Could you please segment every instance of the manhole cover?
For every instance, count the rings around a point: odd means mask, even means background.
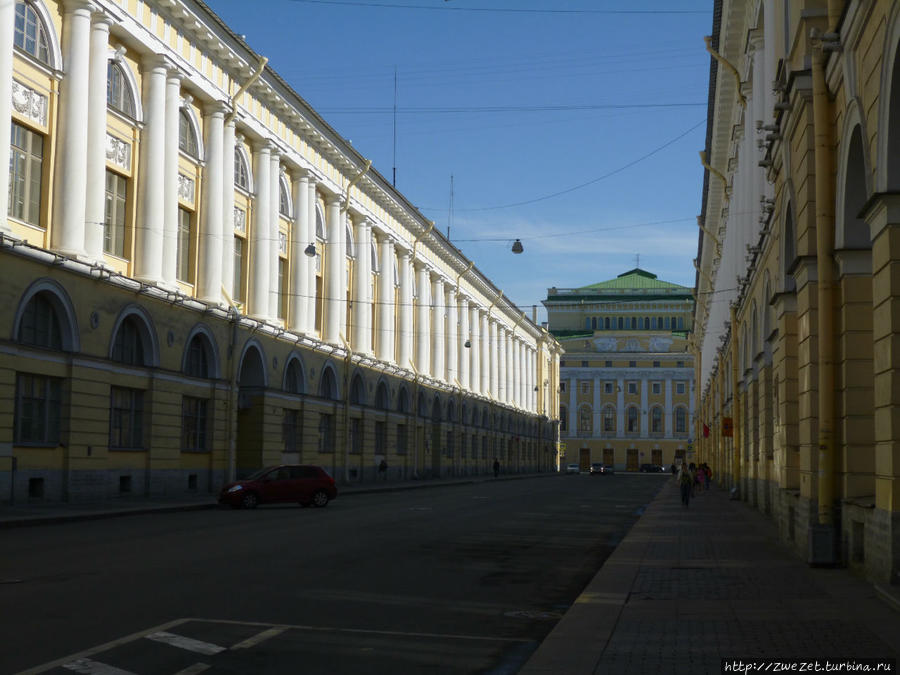
[[[515,618],[519,618],[535,620],[559,620],[562,616],[560,613],[556,612],[533,610],[512,610],[514,611],[505,612],[504,616]]]

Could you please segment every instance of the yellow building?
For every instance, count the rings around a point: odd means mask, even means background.
[[[226,479],[279,461],[322,464],[344,481],[369,480],[384,457],[390,478],[488,472],[496,457],[508,471],[539,471],[556,465],[559,344],[517,308],[450,243],[203,3],[173,0],[18,0],[0,3],[0,134],[11,139],[9,163],[0,163],[2,194],[0,229],[0,319],[7,328],[0,339],[0,499],[91,499],[122,494],[168,494],[214,490]]]
[[[635,268],[610,280],[575,289],[550,288],[545,302],[549,328],[566,352],[560,364],[560,437],[566,451],[561,463],[578,463],[585,472],[592,462],[602,462],[622,471],[637,471],[645,464],[666,467],[684,461],[693,461],[692,426],[695,402],[693,356],[688,346],[693,306],[692,289],[657,279],[657,275]]]
[[[699,441],[699,452],[745,501],[773,517],[785,541],[812,564],[845,564],[876,581],[900,584],[900,340],[900,279],[897,275],[900,246],[900,4],[886,0],[863,2],[834,0],[746,1],[716,0],[714,30],[708,44],[713,56],[699,253],[697,267],[696,349],[699,361],[699,419],[714,431]]]

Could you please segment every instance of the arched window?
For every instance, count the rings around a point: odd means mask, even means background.
[[[597,321],[596,317],[592,317],[590,321],[591,321],[591,328],[592,330],[596,330],[597,328]]]
[[[684,407],[678,407],[675,411],[675,433],[682,434],[687,432],[687,416]]]
[[[17,341],[24,344],[50,349],[61,350],[63,346],[61,325],[51,292],[39,292],[30,299],[22,315],[17,336]]]
[[[141,366],[146,365],[142,334],[142,327],[137,316],[127,316],[121,323],[114,339],[112,354],[112,360],[125,364]]]
[[[636,330],[638,326],[637,325],[637,318],[632,316],[631,321],[631,330]]]
[[[365,392],[365,384],[362,377],[357,374],[352,380],[350,396],[350,403],[356,405],[364,405],[366,401]]]
[[[109,107],[133,119],[136,118],[136,110],[135,99],[130,85],[121,65],[112,60],[108,61],[107,78],[107,103]]]
[[[280,215],[286,218],[291,218],[291,205],[290,190],[284,175],[279,177],[279,211]]]
[[[285,374],[285,379],[284,388],[286,392],[293,394],[303,394],[305,390],[303,371],[299,360],[295,358],[288,363]]]
[[[610,330],[610,318],[605,316],[604,323],[605,330]]]
[[[15,9],[15,20],[14,45],[40,62],[50,66],[50,53],[48,36],[44,25],[36,10],[28,3],[18,0]]]
[[[197,334],[191,340],[188,346],[186,356],[184,371],[188,376],[203,378],[208,378],[210,371],[210,361],[209,346],[206,337],[201,334]]]
[[[179,149],[191,157],[197,160],[199,151],[197,137],[193,124],[187,112],[183,109],[179,111]]]
[[[604,409],[603,416],[603,431],[606,433],[613,433],[616,429],[616,410],[613,406],[608,406]]]
[[[624,328],[624,321],[623,317],[618,317],[618,322],[617,320],[618,325],[618,329],[621,330]]]
[[[592,411],[590,407],[586,406],[582,406],[579,410],[578,423],[578,431],[583,434],[588,434],[592,432]]]
[[[585,320],[585,327],[586,331],[591,329],[591,324],[592,322],[590,317],[586,317]]]
[[[631,405],[627,410],[627,423],[626,430],[630,433],[635,433],[639,431],[639,413],[637,408]]]
[[[684,317],[679,316],[677,320],[677,329],[680,331],[684,330]]]
[[[657,317],[651,317],[651,330],[656,330],[657,328]]]
[[[234,187],[250,192],[250,177],[249,170],[246,158],[241,150],[236,147],[234,154]]]
[[[376,390],[375,401],[375,407],[380,410],[389,410],[389,399],[387,386],[384,382],[380,382]]]
[[[319,386],[319,397],[329,400],[338,400],[338,391],[334,371],[330,368],[323,368]]]
[[[663,430],[663,420],[662,409],[657,406],[651,409],[651,426],[650,431],[654,433],[661,433]]]
[[[410,402],[409,393],[406,387],[401,387],[399,392],[398,397],[397,411],[401,413],[408,414]]]
[[[452,422],[456,422],[456,409],[454,401],[451,399],[448,403],[447,415],[448,421]]]
[[[417,401],[417,412],[418,416],[424,418],[428,418],[429,412],[425,399],[424,392],[420,392]]]

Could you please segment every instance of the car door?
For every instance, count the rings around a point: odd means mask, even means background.
[[[285,501],[289,499],[290,493],[291,475],[290,468],[286,467],[279,467],[269,472],[261,481],[262,486],[261,491],[261,501],[271,503]]]
[[[318,474],[314,467],[304,466],[292,467],[293,483],[292,487],[294,494],[294,501],[305,503],[311,501],[313,494],[318,486]]]

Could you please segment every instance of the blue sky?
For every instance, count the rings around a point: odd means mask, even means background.
[[[709,61],[702,38],[712,31],[712,0],[263,0],[207,0],[208,4],[300,94],[388,180],[393,176],[394,158],[393,114],[395,69],[398,78],[396,156],[397,188],[446,234],[509,297],[524,310],[545,298],[548,287],[577,287],[608,279],[639,265],[666,280],[692,287],[703,174],[697,153],[704,147]],[[526,252],[514,256],[509,250],[515,237],[521,239]]]

